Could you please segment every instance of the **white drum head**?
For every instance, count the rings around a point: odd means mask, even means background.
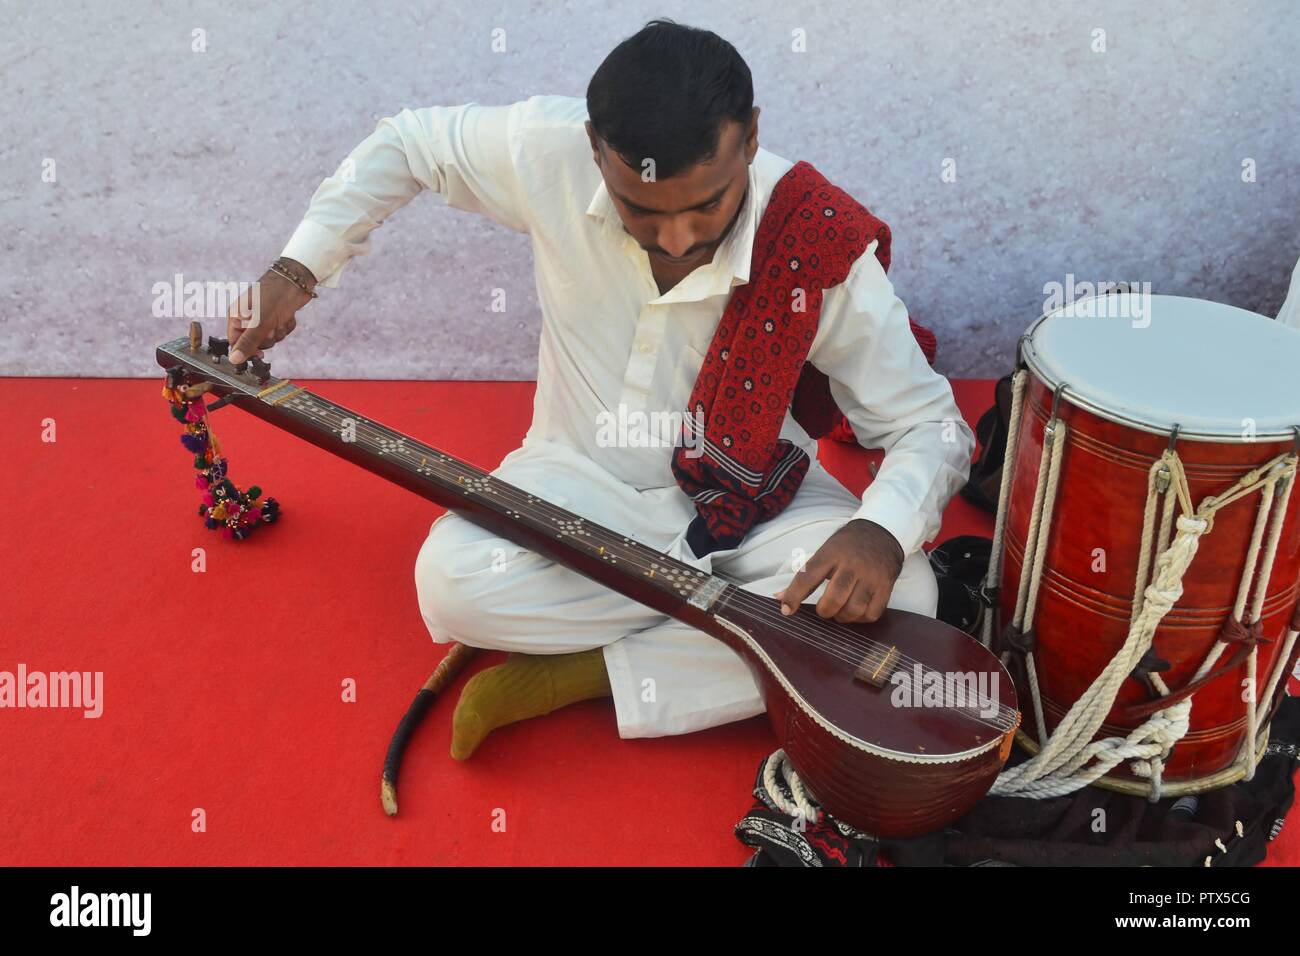
[[[1031,326],[1023,341],[1022,356],[1034,374],[1052,389],[1065,382],[1061,399],[1106,418],[1150,432],[1169,434],[1177,423],[1180,438],[1226,442],[1290,439],[1300,421],[1300,331],[1246,310],[1193,298],[1128,293],[1085,298],[1043,316]]]

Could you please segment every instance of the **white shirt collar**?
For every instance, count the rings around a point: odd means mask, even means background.
[[[758,222],[758,185],[754,162],[747,166],[748,186],[743,204],[733,228],[716,251],[714,258],[710,263],[693,271],[688,277],[655,301],[695,300],[721,294],[729,294],[732,287],[749,282],[753,244]],[[647,256],[625,229],[602,176],[585,214],[601,221],[606,233],[613,241],[624,243],[630,256]]]

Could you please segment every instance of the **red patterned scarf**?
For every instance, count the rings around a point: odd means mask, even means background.
[[[738,546],[753,525],[775,516],[790,503],[810,465],[807,454],[779,436],[787,408],[812,438],[822,437],[840,421],[826,376],[805,360],[818,326],[824,290],[844,283],[856,259],[877,239],[875,254],[885,270],[890,266],[889,227],[805,162],[796,163],[777,183],[755,234],[749,282],[732,291],[691,394],[681,445],[673,453],[672,468],[678,483],[694,503],[697,512],[686,538],[696,555]]]

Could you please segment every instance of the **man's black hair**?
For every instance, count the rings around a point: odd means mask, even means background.
[[[591,79],[586,93],[588,116],[597,135],[629,165],[639,171],[645,158],[654,159],[655,179],[665,179],[715,157],[723,121],[733,119],[748,127],[754,102],[751,72],[733,45],[712,32],[675,23],[665,18],[648,22],[639,32],[620,43],[603,61]]]

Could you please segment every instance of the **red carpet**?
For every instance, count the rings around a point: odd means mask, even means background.
[[[762,717],[682,737],[621,741],[608,701],[591,701],[498,731],[463,765],[448,757],[452,700],[443,700],[415,736],[402,773],[400,816],[386,818],[378,801],[380,766],[393,727],[444,650],[431,642],[418,613],[412,575],[414,557],[439,509],[422,499],[237,410],[216,412],[212,421],[240,488],[257,483],[283,503],[283,520],[236,544],[200,525],[191,462],[160,392],[162,378],[146,380],[1,380],[5,547],[0,562],[0,670],[103,672],[103,716],[87,720],[79,710],[7,710],[1,713],[0,865],[663,864],[739,865],[748,855],[731,830],[749,806],[752,774],[774,742]],[[491,467],[524,436],[531,410],[532,383],[331,382],[303,383],[348,406],[484,467]],[[855,493],[865,486],[871,454],[839,445],[828,450],[828,464]],[[992,518],[957,498],[950,506],[938,541],[962,533],[992,534]],[[991,403],[992,381],[955,382],[958,401],[970,422]],[[1272,849],[1269,863],[1300,863],[1300,829],[1293,822]],[[192,571],[194,548],[206,550],[206,572]],[[356,703],[342,701],[347,680],[356,681]],[[53,420],[57,441],[42,442],[46,419]],[[202,809],[206,830],[195,833],[195,812]]]

